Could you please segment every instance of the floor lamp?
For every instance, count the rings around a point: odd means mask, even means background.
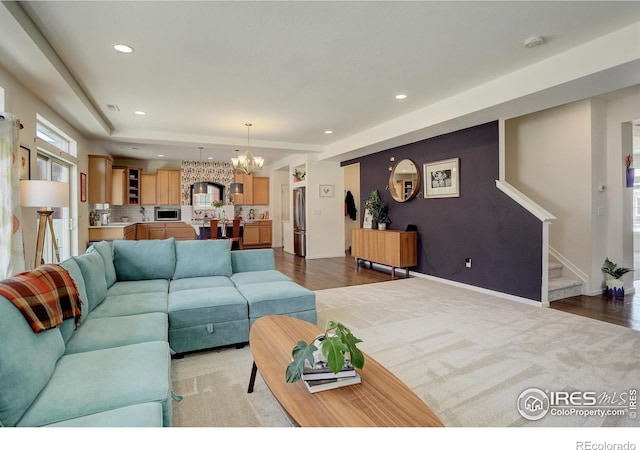
[[[69,183],[39,180],[20,180],[20,202],[22,207],[35,207],[39,208],[37,212],[39,216],[39,220],[36,249],[34,268],[39,266],[42,262],[42,259],[47,223],[51,232],[52,241],[54,248],[57,261],[60,262],[60,256],[53,226],[53,207],[69,207]]]

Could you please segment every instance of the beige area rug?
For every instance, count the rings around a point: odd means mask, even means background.
[[[523,304],[420,278],[412,278],[374,284],[316,291],[320,326],[330,319],[342,321],[363,341],[361,348],[384,365],[409,386],[450,427],[500,427],[517,426],[570,427],[639,426],[639,419],[629,419],[628,391],[640,388],[640,332],[614,325],[546,308]],[[254,393],[246,394],[252,360],[249,346],[241,349],[229,348],[192,354],[172,362],[173,389],[185,399],[174,405],[173,426],[181,427],[281,427],[291,425],[258,375]],[[601,409],[608,411],[624,397],[623,416],[548,415],[534,422],[522,417],[516,407],[519,395],[530,387],[549,392],[595,392],[599,397],[610,396]]]

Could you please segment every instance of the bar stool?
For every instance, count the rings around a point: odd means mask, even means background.
[[[238,249],[243,250],[243,241],[241,235],[240,229],[240,225],[241,219],[236,217],[233,221],[232,230],[232,234],[229,238],[230,244],[230,248],[233,249],[234,242],[238,242]]]
[[[210,221],[209,219],[210,227],[210,234],[209,239],[217,239],[218,225],[218,219],[211,219]]]

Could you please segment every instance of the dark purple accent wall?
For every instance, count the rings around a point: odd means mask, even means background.
[[[542,225],[540,221],[497,188],[495,182],[499,176],[498,122],[492,122],[391,149],[342,163],[342,166],[360,162],[360,194],[362,201],[358,208],[364,213],[364,201],[372,190],[377,189],[388,206],[391,220],[390,229],[405,230],[408,224],[416,224],[418,231],[418,265],[411,270],[437,277],[534,300],[541,301],[542,263],[541,259],[542,237]],[[413,160],[422,172],[420,191],[424,192],[423,164],[458,157],[460,165],[460,198],[426,199],[417,197],[405,203],[394,202],[387,188],[392,155],[396,162],[406,158]],[[465,258],[472,258],[472,268],[465,268]]]

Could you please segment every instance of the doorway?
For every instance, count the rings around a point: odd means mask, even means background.
[[[345,252],[350,253],[352,241],[352,229],[360,227],[361,220],[360,203],[360,164],[358,163],[357,163],[343,167],[343,171],[345,191],[344,193],[345,199],[345,207],[347,207],[347,196],[351,194],[356,209],[355,216],[355,220],[349,213],[345,214]]]

